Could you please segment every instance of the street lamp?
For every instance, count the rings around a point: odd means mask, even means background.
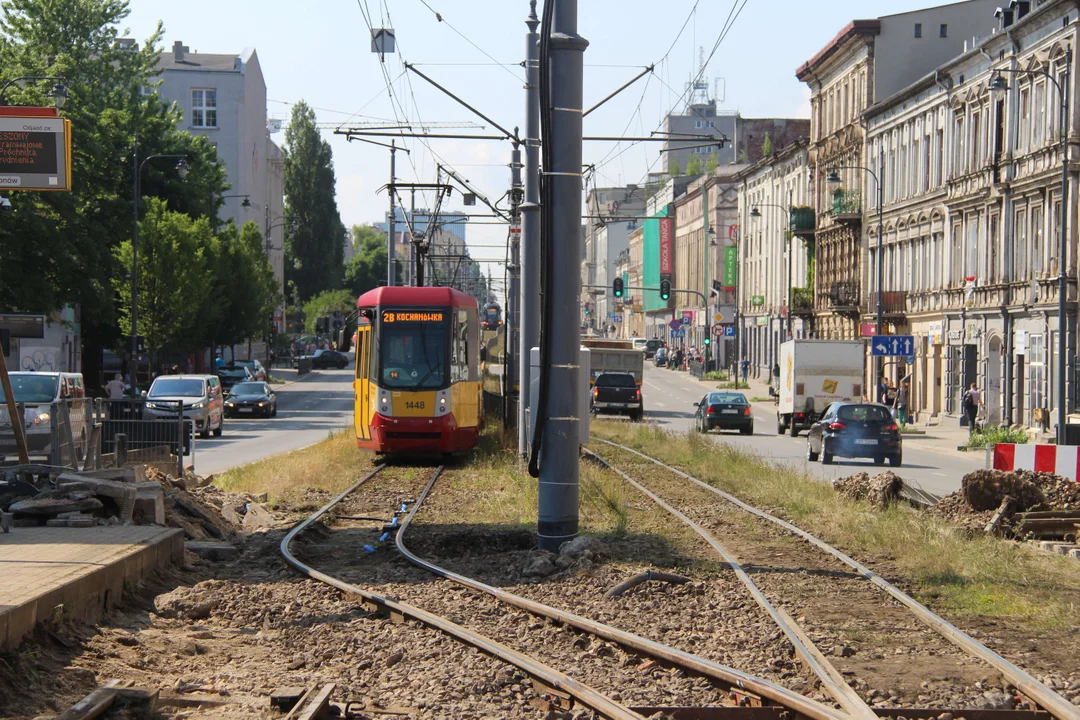
[[[23,76],[9,81],[0,88],[0,106],[6,105],[5,95],[9,87],[13,85],[24,87],[27,82],[34,81],[53,81],[54,84],[49,93],[53,100],[54,106],[58,109],[62,108],[69,96],[62,77],[44,76]]]
[[[1010,88],[1002,73],[1040,75],[1052,82],[1058,91],[1060,103],[1059,130],[1062,157],[1061,206],[1059,250],[1058,297],[1058,417],[1056,441],[1059,446],[1065,444],[1066,413],[1066,378],[1068,363],[1068,325],[1066,318],[1067,268],[1068,234],[1067,229],[1068,207],[1068,175],[1069,169],[1068,146],[1068,136],[1070,120],[1069,93],[1072,52],[1071,46],[1066,48],[1063,82],[1059,82],[1050,72],[1043,70],[1013,69],[1005,68],[995,70],[989,84],[989,89],[998,99],[1003,99]]]
[[[141,203],[141,173],[145,164],[151,160],[166,158],[179,160],[173,167],[182,181],[186,178],[190,169],[184,154],[157,154],[151,155],[139,161],[137,140],[133,147],[134,182],[133,199],[133,230],[132,253],[131,288],[132,299],[131,312],[131,357],[129,367],[130,378],[133,395],[137,386],[138,349],[137,340],[137,321],[138,299],[137,281],[138,235],[139,208]]]
[[[873,177],[877,186],[878,196],[877,208],[878,222],[876,262],[876,334],[880,336],[883,332],[883,218],[884,190],[882,182],[884,175],[884,147],[879,150],[879,169],[877,173],[863,166],[837,166],[830,169],[826,179],[827,184],[832,191],[838,190],[842,181],[837,171],[842,170],[860,170]],[[874,379],[875,385],[879,382],[882,373],[881,360],[879,356],[875,362],[875,374]]]
[[[756,205],[751,209],[750,217],[755,219],[763,217],[759,207],[769,207],[787,212],[788,273],[785,303],[787,308],[787,316],[785,324],[785,317],[781,313],[780,338],[781,343],[786,340],[786,331],[790,330],[794,338],[791,295],[793,280],[793,240],[791,228],[791,213],[792,191],[789,190],[789,203],[787,207],[781,205],[766,203]],[[778,343],[776,360],[778,361]]]

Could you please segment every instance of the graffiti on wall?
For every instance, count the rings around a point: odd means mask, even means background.
[[[19,369],[23,371],[38,372],[57,372],[62,371],[63,356],[60,348],[38,347],[20,348],[20,356]]]

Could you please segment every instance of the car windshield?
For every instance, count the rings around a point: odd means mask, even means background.
[[[155,381],[150,390],[147,397],[202,397],[204,393],[204,384],[202,380],[196,379],[170,378],[162,378]]]
[[[632,375],[626,374],[601,374],[596,379],[596,385],[600,386],[630,388],[636,388],[636,383],[635,379]]]
[[[709,404],[727,404],[744,405],[748,404],[745,396],[740,393],[711,393],[708,400]]]
[[[437,389],[445,387],[448,375],[446,347],[448,343],[445,312],[437,311],[410,310],[401,312],[386,310],[381,312],[379,357],[380,367],[377,373],[381,386],[386,388]]]
[[[891,416],[886,408],[875,405],[850,405],[839,408],[837,415],[839,420],[851,422],[881,422],[890,420]]]
[[[56,397],[58,385],[58,376],[42,374],[14,374],[9,375],[15,401],[22,403],[51,403]],[[0,400],[6,402],[6,395],[0,386]]]
[[[650,350],[655,350],[661,347],[662,343],[660,340],[654,340],[647,340],[646,347]]]
[[[266,388],[263,383],[245,382],[243,383],[239,383],[232,388],[232,393],[238,395],[244,394],[255,395],[261,395],[266,394]]]

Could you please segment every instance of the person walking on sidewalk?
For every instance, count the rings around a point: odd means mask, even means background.
[[[743,383],[746,384],[747,382],[750,363],[746,356],[744,356],[740,363],[741,377]]]
[[[908,418],[909,392],[909,385],[907,380],[901,382],[901,386],[897,391],[893,406],[896,418],[900,426],[901,430],[906,426]]]
[[[976,419],[978,415],[979,409],[982,405],[981,395],[977,389],[976,383],[971,383],[970,387],[964,394],[962,401],[962,406],[964,414],[967,419],[969,430],[969,435],[973,435],[976,430]]]

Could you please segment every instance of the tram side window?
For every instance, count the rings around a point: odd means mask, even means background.
[[[465,311],[460,311],[454,315],[451,357],[451,382],[469,381],[468,352],[468,329],[467,316],[463,317]]]

